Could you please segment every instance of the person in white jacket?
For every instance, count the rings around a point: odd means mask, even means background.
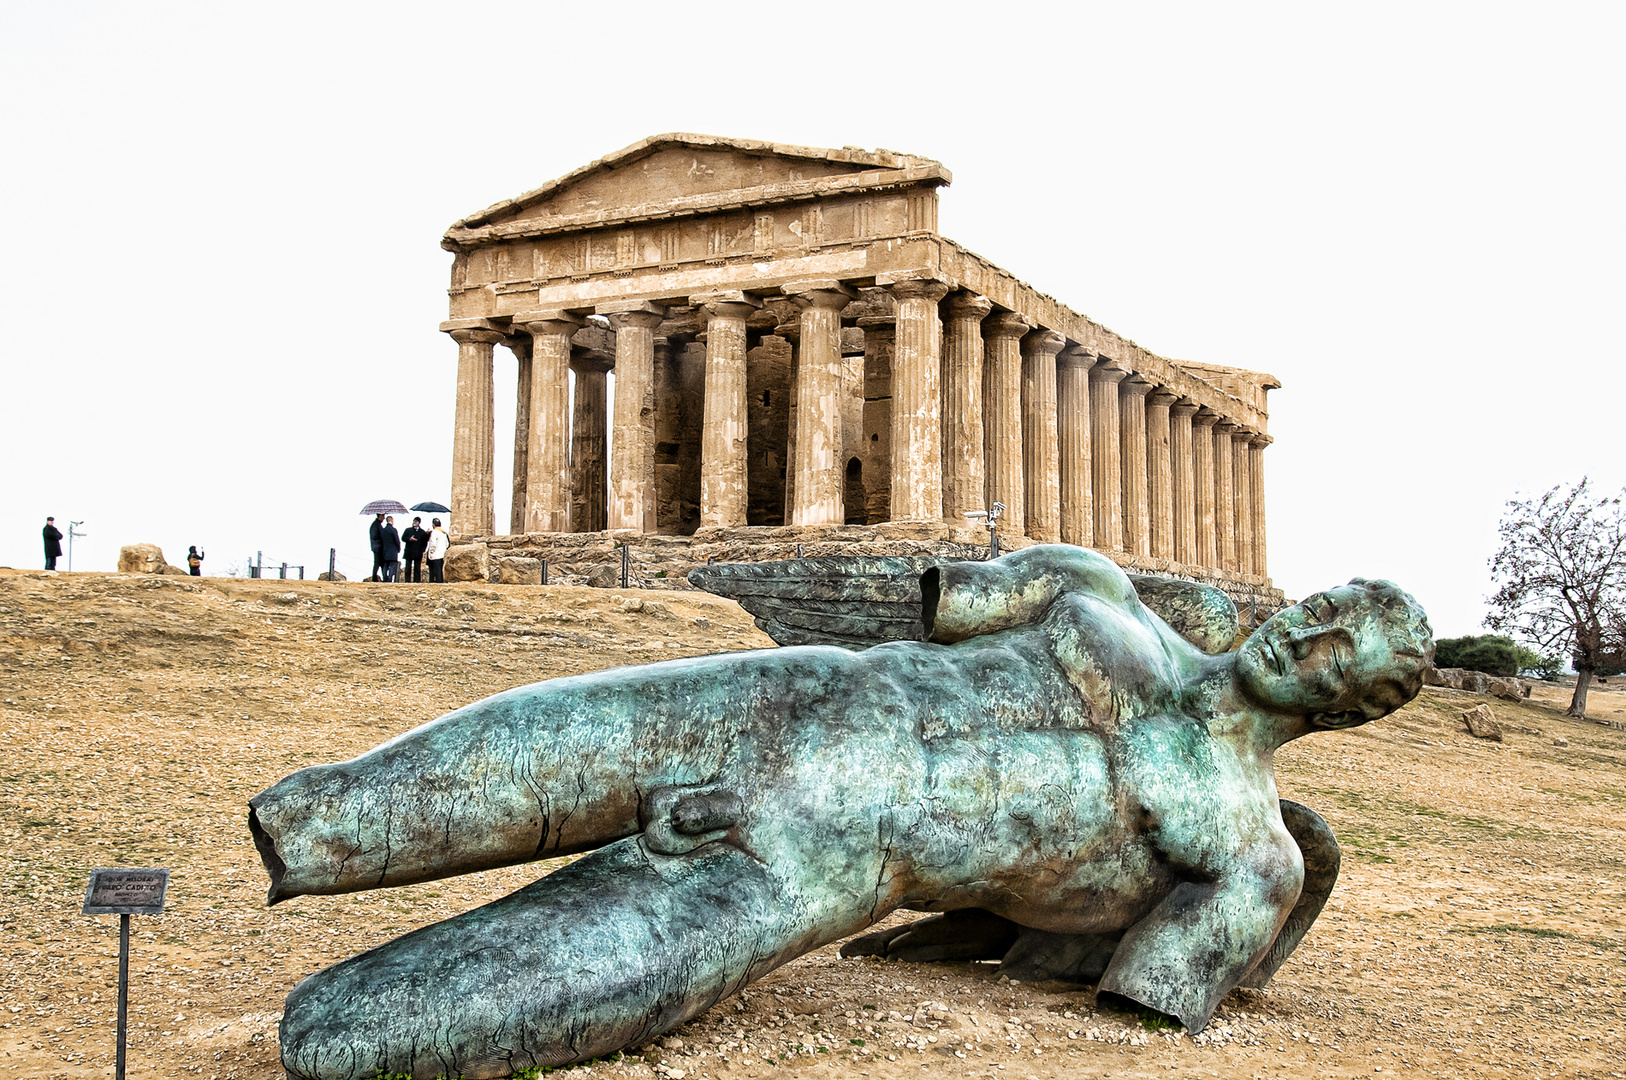
[[[449,539],[438,518],[433,518],[432,528],[425,552],[425,559],[428,565],[431,583],[444,583],[443,569],[444,562],[449,546]]]

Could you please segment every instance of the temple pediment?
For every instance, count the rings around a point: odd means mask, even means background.
[[[910,185],[936,186],[950,182],[950,173],[937,161],[882,150],[826,149],[690,134],[667,134],[644,139],[525,194],[499,203],[453,224],[445,236],[449,243],[459,245],[645,220],[782,203]]]

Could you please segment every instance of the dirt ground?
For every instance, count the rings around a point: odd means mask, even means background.
[[[0,571],[0,1077],[74,1080],[112,1075],[118,918],[79,914],[90,869],[119,866],[171,868],[167,913],[132,919],[130,1077],[278,1078],[277,1025],[285,993],[305,975],[399,934],[506,894],[549,867],[523,867],[381,892],[263,905],[267,883],[245,826],[245,799],[300,766],[351,756],[458,705],[524,682],[623,664],[770,644],[731,602],[700,594],[534,587],[370,585]],[[1344,872],[1320,922],[1266,991],[1234,993],[1202,1036],[1147,1030],[1131,1016],[1094,1011],[1090,991],[999,982],[988,965],[919,965],[839,960],[831,947],[786,966],[639,1055],[577,1068],[583,1078],[957,1077],[1624,1076],[1626,1021],[1626,693],[1599,687],[1588,723],[1561,717],[1568,691],[1541,686],[1530,704],[1488,703],[1509,729],[1504,744],[1472,739],[1455,717],[1480,697],[1434,688],[1398,715],[1351,732],[1318,735],[1285,747],[1277,763],[1282,794],[1317,808],[1344,844]]]

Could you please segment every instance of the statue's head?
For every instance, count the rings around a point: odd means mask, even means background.
[[[1304,717],[1313,727],[1327,729],[1351,727],[1391,714],[1416,696],[1434,652],[1432,632],[1424,612],[1409,595],[1391,583],[1356,578],[1347,585],[1315,594],[1269,618],[1240,648],[1236,662],[1237,678],[1244,695],[1271,711]]]

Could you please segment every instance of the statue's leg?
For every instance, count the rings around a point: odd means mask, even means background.
[[[1299,851],[1285,831],[1274,843],[1258,843],[1214,881],[1181,882],[1151,912],[1127,930],[1097,987],[1102,1003],[1145,1006],[1178,1019],[1193,1034],[1206,1026],[1219,1001],[1263,958],[1299,897],[1304,873]]]
[[[280,1032],[284,1068],[295,1080],[353,1080],[404,1073],[418,1080],[439,1076],[500,1077],[526,1067],[562,1065],[638,1045],[698,1014],[722,998],[823,941],[801,887],[731,845],[715,842],[678,857],[651,853],[639,837],[609,845],[501,900],[409,934],[306,978],[288,997]]]
[[[1300,943],[1324,907],[1336,882],[1341,863],[1341,852],[1334,833],[1318,813],[1301,804],[1284,799],[1279,801],[1284,824],[1300,848],[1304,864],[1304,883],[1299,899],[1266,955],[1241,982],[1242,986],[1256,989],[1264,987]]]

